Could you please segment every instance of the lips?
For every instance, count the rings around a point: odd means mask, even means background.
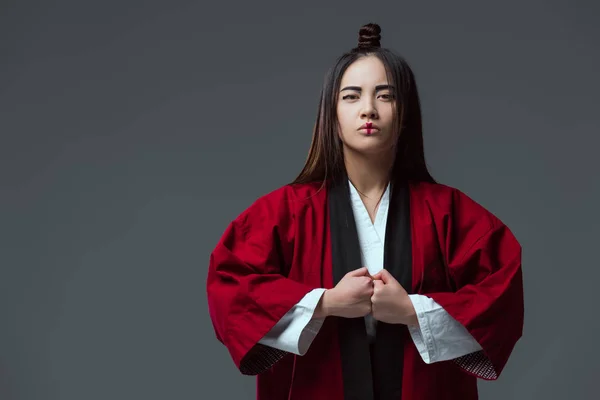
[[[363,124],[359,129],[359,130],[364,129],[372,130],[373,129],[379,129],[379,127],[371,122],[370,122]]]

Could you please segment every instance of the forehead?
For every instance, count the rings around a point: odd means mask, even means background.
[[[343,86],[350,85],[367,86],[371,85],[373,86],[388,83],[384,64],[380,59],[374,56],[369,56],[367,57],[363,57],[357,60],[349,66],[342,76],[341,85]]]

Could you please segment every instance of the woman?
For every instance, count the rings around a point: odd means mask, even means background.
[[[460,191],[435,182],[427,170],[424,158],[419,98],[412,71],[404,60],[380,46],[380,26],[369,24],[361,27],[358,46],[338,60],[325,81],[308,160],[295,181],[258,199],[229,225],[210,257],[207,287],[209,310],[217,337],[226,347],[241,373],[256,375],[258,399],[381,399],[408,400],[477,399],[477,379],[497,380],[523,330],[523,294],[521,268],[521,247],[509,229],[497,218]]]

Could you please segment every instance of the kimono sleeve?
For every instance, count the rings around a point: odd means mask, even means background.
[[[280,192],[262,197],[229,224],[210,256],[207,280],[207,294],[209,313],[217,338],[228,350],[237,368],[245,375],[257,375],[267,370],[289,353],[258,343],[274,326],[279,320],[309,292],[314,288],[290,279],[285,276],[293,255],[294,231],[294,220],[292,211]]]
[[[444,232],[441,244],[444,248],[445,260],[451,281],[455,287],[453,292],[426,294],[440,305],[455,319],[465,327],[482,348],[482,350],[454,359],[461,368],[481,379],[490,380],[498,379],[522,333],[524,320],[524,307],[523,284],[521,265],[521,246],[509,228],[493,215],[463,193],[455,191],[453,201],[452,211],[444,220],[443,226]]]

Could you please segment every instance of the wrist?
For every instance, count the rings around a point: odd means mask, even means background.
[[[331,299],[332,291],[334,289],[326,289],[322,295],[319,301],[315,310],[314,317],[317,318],[325,318],[329,316],[333,315],[332,303]]]
[[[406,320],[407,318],[406,325],[413,326],[418,326],[419,324],[417,314],[414,306],[410,298],[407,298],[407,302],[406,307],[407,311]]]

